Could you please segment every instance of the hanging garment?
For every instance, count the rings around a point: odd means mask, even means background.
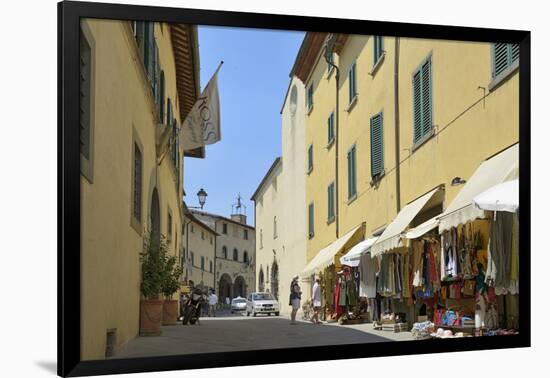
[[[339,306],[346,306],[347,302],[347,293],[346,282],[344,279],[340,279],[340,285],[339,283],[340,288],[339,293],[340,291],[340,295],[338,303]]]
[[[404,262],[403,267],[404,265],[403,274],[403,290],[402,294],[404,298],[410,298],[411,296],[411,284],[410,263],[410,255],[408,252],[404,257]]]
[[[364,296],[368,298],[376,298],[376,282],[377,260],[371,257],[369,252],[365,255],[361,256],[360,261],[359,270],[360,268],[360,296]]]
[[[413,281],[412,283],[413,287],[419,287],[423,285],[423,273],[422,269],[423,267],[422,258],[424,245],[424,241],[416,241],[412,243],[412,255],[413,253],[412,265]]]
[[[357,302],[358,294],[356,285],[355,280],[348,280],[347,283],[346,287],[347,293],[346,292],[347,298],[347,304],[351,306],[356,306]]]

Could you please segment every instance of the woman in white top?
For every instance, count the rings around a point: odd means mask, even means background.
[[[312,317],[311,320],[314,324],[322,324],[322,323],[319,319],[319,314],[321,307],[321,291],[320,282],[319,278],[317,278],[313,287],[312,298],[313,308],[314,312]]]

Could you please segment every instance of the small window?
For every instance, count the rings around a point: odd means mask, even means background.
[[[276,239],[277,237],[277,220],[276,216],[274,216],[273,223],[273,238]]]
[[[227,234],[227,224],[225,223],[224,222],[222,226],[223,230],[223,234]]]
[[[328,142],[327,140],[328,145],[332,144],[332,141],[333,143],[335,137],[334,122],[334,112],[331,112],[331,113],[328,118],[327,122],[328,136]]]
[[[201,270],[203,270],[204,272],[205,266],[205,260],[204,256],[201,256]]]
[[[244,251],[243,256],[243,261],[244,263],[248,263],[249,262],[248,257],[248,252],[246,251]]]
[[[308,149],[308,173],[310,173],[313,169],[313,145],[311,144]]]
[[[195,225],[191,224],[191,233],[194,233],[194,226]]]
[[[228,247],[224,246],[222,248],[222,255],[224,259],[227,259],[228,255],[227,252],[227,248]]]
[[[191,265],[194,266],[195,266],[194,261],[194,252],[191,251],[190,253],[191,257]]]
[[[307,93],[306,104],[308,111],[312,109],[313,105],[313,84],[312,82],[308,88]]]
[[[233,259],[234,261],[238,261],[238,251],[239,250],[235,249],[233,251]]]
[[[381,36],[374,36],[374,60],[373,65],[375,65],[382,56],[383,54],[383,37]]]
[[[413,140],[416,145],[427,139],[431,134],[433,126],[432,123],[432,96],[431,89],[432,85],[431,81],[432,79],[431,56],[429,56],[413,74],[413,115],[414,133]]]
[[[213,263],[211,260],[209,263],[209,270],[211,274],[213,270]]]
[[[243,229],[243,236],[244,240],[248,240],[248,231],[247,229]]]
[[[356,196],[357,192],[356,165],[356,148],[354,145],[348,152],[347,156],[348,164],[348,200],[352,199]]]
[[[308,209],[308,235],[310,239],[314,236],[314,204],[312,203],[310,203]]]
[[[204,240],[205,238],[204,230],[203,232],[201,229],[201,239]]]
[[[210,243],[212,246],[213,242],[213,238],[211,235],[210,239]]]
[[[383,131],[383,113],[379,113],[370,119],[371,152],[371,176],[373,177],[378,176],[383,173],[384,167],[384,154]]]
[[[185,223],[186,222],[182,223],[182,235],[185,235]]]
[[[351,66],[349,71],[348,74],[349,96],[349,100],[348,101],[350,105],[353,101],[357,95],[356,78],[356,63],[354,62]]]
[[[329,222],[333,221],[335,217],[335,213],[334,190],[334,182],[329,185],[327,190],[328,202],[328,212],[327,216],[328,222]]]

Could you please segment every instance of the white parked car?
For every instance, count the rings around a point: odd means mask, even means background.
[[[246,310],[246,316],[250,315],[255,316],[258,314],[265,314],[269,315],[273,314],[277,316],[279,315],[279,304],[275,297],[270,293],[264,292],[250,293],[247,299]]]
[[[245,298],[239,297],[235,297],[237,298],[233,298],[231,302],[231,313],[238,312],[242,312],[246,310],[246,306],[247,302]]]

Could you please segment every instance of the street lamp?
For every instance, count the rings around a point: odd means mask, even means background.
[[[197,195],[200,206],[201,207],[195,206],[187,206],[188,208],[197,209],[203,209],[203,207],[206,201],[207,193],[202,187],[198,192]]]
[[[207,194],[202,187],[197,194],[199,202],[201,209],[202,209],[204,205],[206,200]]]

